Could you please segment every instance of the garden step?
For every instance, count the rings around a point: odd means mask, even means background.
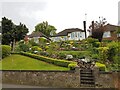
[[[95,87],[95,85],[86,84],[82,84],[79,86],[84,87]]]
[[[93,81],[88,81],[84,80],[84,82],[82,79],[81,84],[95,84],[95,82]]]
[[[81,87],[94,87],[95,85],[94,77],[93,72],[93,70],[87,69],[84,69],[80,70],[80,79]]]
[[[81,77],[81,80],[94,80],[94,78],[88,77]]]

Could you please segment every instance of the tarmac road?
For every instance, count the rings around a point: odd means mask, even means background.
[[[9,84],[2,84],[2,86],[1,84],[2,88],[48,88],[46,87],[35,86],[25,85],[21,85]]]

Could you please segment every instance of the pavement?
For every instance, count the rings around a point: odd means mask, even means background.
[[[0,85],[1,86],[3,87],[1,88],[48,88],[46,87],[35,86],[25,85],[21,85],[9,84],[4,84]]]

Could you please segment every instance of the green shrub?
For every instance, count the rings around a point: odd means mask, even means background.
[[[99,59],[99,55],[97,54],[92,54],[92,59]]]
[[[77,64],[76,63],[72,63],[68,65],[68,68],[70,68],[70,70],[75,70],[75,68]]]
[[[41,48],[37,46],[32,46],[34,47],[31,47],[32,52],[37,51],[39,52],[43,50]]]
[[[10,55],[11,53],[11,47],[7,45],[2,45],[2,58],[4,58]]]
[[[103,64],[96,62],[96,66],[98,67],[100,71],[106,71],[106,67],[105,64]]]
[[[58,56],[62,59],[66,58],[66,55],[72,55],[74,57],[72,58],[80,59],[78,58],[83,58],[90,55],[90,52],[88,51],[59,51],[58,54]]]
[[[112,42],[108,44],[108,49],[109,47],[108,52],[108,59],[115,62],[116,60],[116,56],[119,56],[120,58],[119,54],[120,56],[120,42]],[[117,62],[116,61],[116,63],[117,63]]]
[[[15,51],[17,52],[24,51],[25,52],[29,51],[30,45],[28,44],[20,43],[16,46]]]
[[[35,54],[33,54],[25,52],[21,52],[22,55],[28,56],[32,58],[33,58],[47,62],[52,64],[64,67],[69,67],[67,66],[71,63],[75,63],[75,62],[64,60],[56,59],[50,58],[43,56]]]

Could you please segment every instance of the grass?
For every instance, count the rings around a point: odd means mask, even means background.
[[[41,61],[34,59],[29,57],[16,54],[12,54],[14,55],[11,55],[5,58],[1,61],[0,62],[0,67],[3,67],[1,68],[0,69],[3,70],[58,70],[62,71],[69,70],[69,68],[62,67],[53,65],[54,64],[51,64]]]

